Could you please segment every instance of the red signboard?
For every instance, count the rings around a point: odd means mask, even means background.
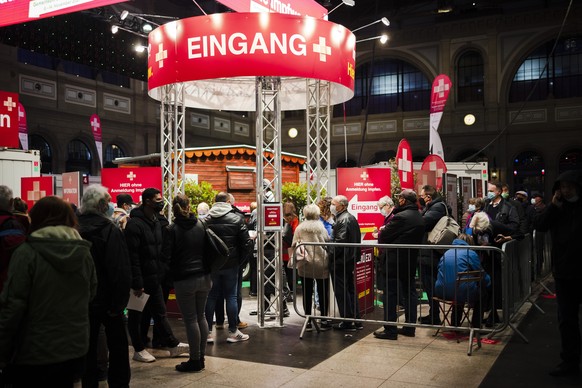
[[[436,174],[436,184],[435,188],[438,190],[442,189],[443,185],[443,174],[447,172],[447,168],[445,163],[441,157],[435,154],[432,154],[427,156],[423,162],[421,169],[423,170],[434,171]]]
[[[18,137],[19,130],[18,101],[18,94],[8,92],[0,91],[0,147],[5,147],[19,149],[19,135]]]
[[[409,144],[406,139],[402,139],[399,143],[396,157],[398,169],[398,174],[400,179],[401,189],[414,189],[413,161],[411,148]]]
[[[310,16],[316,18],[322,18],[327,15],[328,10],[313,0],[289,0],[283,1],[261,0],[216,0],[219,2],[237,12],[271,12],[303,16]]]
[[[62,173],[62,196],[64,200],[77,206],[81,205],[80,204],[80,199],[82,195],[82,188],[81,175],[79,171],[75,172]]]
[[[134,202],[138,203],[141,202],[141,194],[145,188],[155,188],[162,191],[162,173],[160,167],[139,167],[135,168],[103,168],[101,171],[101,179],[102,185],[109,189],[109,193],[114,201],[118,194],[125,193],[130,194]]]
[[[126,0],[28,0],[4,0],[0,2],[0,27],[60,15],[113,4],[128,1]]]
[[[23,200],[27,203],[29,209],[31,209],[37,201],[44,197],[54,195],[54,179],[51,175],[47,177],[25,177],[21,178],[21,196]]]
[[[18,105],[18,117],[19,137],[20,143],[23,150],[28,151],[28,138],[27,127],[26,114],[24,106],[19,102]]]
[[[274,204],[263,204],[263,211],[264,231],[276,231],[281,230],[283,225],[282,210],[282,206],[279,202]]]

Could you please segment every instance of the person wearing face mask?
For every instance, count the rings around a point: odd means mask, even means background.
[[[534,223],[537,230],[550,232],[552,239],[552,271],[555,282],[556,296],[558,311],[558,323],[561,339],[561,357],[562,361],[554,370],[550,371],[550,375],[557,376],[578,375],[580,371],[581,351],[582,346],[580,332],[581,328],[579,318],[580,304],[582,304],[582,260],[580,260],[580,246],[579,241],[582,234],[582,202],[580,198],[582,185],[582,177],[580,171],[566,171],[559,176],[553,188],[553,196],[551,202],[544,211],[536,216]]]
[[[515,207],[519,220],[519,226],[517,231],[513,233],[512,238],[520,240],[530,231],[528,221],[522,203],[518,198],[517,193],[515,197],[511,197],[509,185],[507,183],[503,183],[501,196],[506,202]],[[525,195],[527,196],[527,192]]]
[[[544,202],[543,196],[540,194],[534,194],[531,200],[532,207],[533,207],[536,213],[537,214],[538,214],[544,211],[546,206]]]
[[[166,316],[166,307],[160,282],[163,269],[163,254],[162,250],[163,234],[162,227],[159,216],[164,207],[164,203],[160,190],[153,188],[147,188],[142,193],[142,204],[131,211],[125,230],[125,237],[130,256],[132,275],[131,289],[134,295],[140,297],[143,293],[150,294],[144,309],[148,309],[154,321],[155,330],[158,330],[160,345],[164,348],[169,350],[171,357],[176,357],[189,351],[188,345],[182,343],[175,338]],[[142,331],[142,312],[128,309],[128,329],[134,349],[133,360],[141,362],[152,362],[156,359],[145,348]]]
[[[388,196],[384,196],[378,201],[377,205],[384,219],[383,225],[378,229],[376,229],[373,233],[374,238],[378,239],[381,232],[391,220],[393,217],[394,203],[392,199]]]
[[[527,231],[530,235],[533,231],[533,226],[534,218],[536,214],[535,210],[528,199],[528,192],[521,190],[516,192],[515,199],[523,209],[523,213],[526,221]]]
[[[476,198],[469,198],[468,203],[468,205],[467,209],[462,216],[461,225],[463,225],[463,233],[467,233],[467,234],[471,235],[470,231],[466,230],[470,227],[469,226],[472,218],[476,208],[475,206],[475,202]]]
[[[136,205],[133,200],[130,194],[124,193],[116,196],[117,207],[113,209],[112,218],[114,222],[120,229],[124,230],[127,223],[128,218],[131,211]]]
[[[78,218],[80,236],[92,243],[91,254],[96,270],[98,284],[96,296],[89,305],[89,349],[86,359],[86,369],[83,379],[83,385],[89,387],[96,387],[98,383],[99,366],[98,359],[103,356],[100,352],[99,340],[100,326],[104,326],[109,357],[109,367],[106,373],[109,386],[114,387],[128,386],[130,381],[130,372],[128,344],[123,313],[128,301],[131,282],[131,272],[128,251],[122,231],[116,226],[109,215],[113,209],[107,189],[101,185],[96,184],[88,187],[84,192],[81,203],[80,214]]]

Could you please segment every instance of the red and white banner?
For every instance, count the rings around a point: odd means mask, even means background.
[[[4,147],[18,149],[19,147],[18,124],[18,94],[9,92],[0,91],[0,147]]]
[[[126,0],[0,0],[0,27],[60,15],[113,4],[128,1]]]
[[[400,180],[401,189],[414,189],[414,178],[413,161],[411,148],[409,144],[406,139],[402,139],[399,143],[397,151],[396,159],[398,168],[398,173]]]
[[[37,201],[44,197],[54,195],[54,176],[47,176],[45,177],[25,177],[21,178],[21,198],[27,203],[29,210],[32,208]]]
[[[80,172],[68,172],[62,174],[62,196],[64,200],[77,206],[81,205],[80,204],[80,200],[82,195],[82,190],[83,186]]]
[[[216,0],[220,3],[228,7],[237,12],[269,12],[303,16],[310,16],[316,18],[322,18],[328,14],[327,9],[315,1],[313,0],[289,0],[283,1],[261,0]]]
[[[114,201],[118,194],[126,193],[131,195],[135,203],[141,202],[141,193],[147,188],[155,188],[162,191],[162,174],[161,167],[138,167],[134,168],[103,168],[101,171],[101,184],[109,190],[109,193]]]
[[[275,13],[223,13],[189,18],[170,22],[159,27],[149,34],[148,75],[148,88],[150,97],[160,100],[162,86],[177,83],[186,83],[185,106],[208,109],[235,110],[255,110],[256,98],[256,77],[283,77],[294,82],[294,87],[281,85],[281,99],[282,109],[305,109],[305,78],[332,81],[331,104],[345,101],[353,97],[355,73],[355,35],[343,26],[320,19]]]
[[[28,139],[27,126],[26,113],[23,105],[19,101],[18,106],[18,133],[21,146],[23,150],[28,151]]]
[[[429,153],[439,155],[444,161],[444,151],[438,130],[439,125],[442,117],[444,108],[449,94],[452,87],[452,83],[447,75],[441,74],[433,81],[431,97],[429,140]]]
[[[433,154],[427,156],[423,162],[421,169],[428,171],[434,171],[436,175],[436,184],[435,188],[438,190],[441,190],[443,186],[443,174],[447,172],[447,167],[445,163],[441,157],[437,155]]]
[[[94,138],[99,158],[99,162],[102,167],[103,165],[103,161],[102,152],[103,154],[102,145],[102,131],[100,118],[97,114],[93,114],[90,118],[90,124],[91,128]]]

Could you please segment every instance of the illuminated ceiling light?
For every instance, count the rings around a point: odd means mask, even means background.
[[[385,44],[389,39],[388,35],[384,34],[383,35],[366,38],[359,40],[356,41],[356,43],[359,43],[372,40],[380,40],[380,43]]]
[[[115,25],[114,24],[111,28],[111,32],[112,34],[116,34],[119,30],[119,26]]]
[[[294,128],[290,128],[288,132],[288,136],[291,138],[296,138],[298,134],[298,130],[297,129],[293,127]]]
[[[470,126],[474,124],[476,120],[475,116],[472,114],[469,114],[465,115],[463,120],[464,120],[465,125]]]
[[[143,23],[141,27],[142,32],[146,33],[146,34],[151,32],[153,29],[153,28],[152,24],[148,23]]]
[[[385,44],[388,40],[389,39],[388,35],[384,34],[380,36],[380,42],[381,44]]]
[[[139,44],[135,46],[135,51],[139,53],[142,53],[146,51],[147,47],[143,45],[141,45]]]
[[[129,11],[125,10],[120,14],[120,20],[122,20],[122,21],[126,19],[129,14]]]
[[[324,15],[322,16],[326,16],[330,14],[338,8],[343,5],[352,6],[352,8],[355,4],[355,0],[342,0],[342,2],[335,7]]]
[[[390,21],[385,17],[382,18],[370,23],[352,30],[353,33],[360,30],[370,26],[381,22],[385,25],[388,26],[390,25]]]
[[[384,25],[388,26],[390,25],[390,21],[385,17],[384,16],[381,20],[381,21]]]

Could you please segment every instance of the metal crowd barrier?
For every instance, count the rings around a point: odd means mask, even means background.
[[[509,241],[501,249],[490,246],[383,244],[369,243],[355,244],[333,243],[301,243],[293,249],[294,281],[302,279],[301,294],[317,289],[312,295],[307,294],[304,302],[303,295],[298,295],[299,286],[294,288],[293,306],[299,316],[306,318],[299,337],[303,338],[309,326],[318,332],[329,328],[329,322],[342,323],[354,331],[364,324],[373,324],[386,327],[399,326],[410,328],[435,328],[435,336],[440,331],[449,331],[454,335],[469,334],[468,356],[472,354],[474,337],[481,348],[481,335],[492,336],[510,326],[526,341],[528,340],[511,324],[511,318],[528,297],[531,291],[530,262],[531,250],[526,248],[528,242]],[[440,295],[433,282],[426,279],[426,274],[438,272],[438,262],[443,253],[451,249],[455,261],[469,250],[475,252],[492,280],[490,288],[478,287],[470,297],[470,304],[456,310],[462,319],[455,320],[453,310],[446,320],[443,313],[448,308],[443,301],[445,295]],[[304,269],[311,267],[304,263],[315,258],[323,250],[327,252],[328,268],[333,269],[326,279],[314,280],[324,275]],[[421,323],[417,318],[426,314],[433,297],[439,297],[442,301],[434,303],[434,308],[439,308],[439,322],[434,321]],[[490,322],[476,314],[474,325],[472,311],[468,311],[467,306],[480,306],[483,313],[489,311],[488,317],[493,318],[496,311],[501,318],[497,321]],[[434,258],[428,268],[409,256],[414,251]],[[377,253],[389,250],[395,258],[396,265],[391,265],[378,259]],[[447,295],[448,299],[459,302],[463,296],[454,285],[455,295]],[[387,305],[392,313],[395,305],[397,309],[394,320],[388,318]],[[445,283],[458,281],[455,270],[455,279],[444,278]],[[315,303],[319,299],[321,310],[316,310]],[[356,262],[349,259],[354,255],[360,259]],[[402,285],[406,286],[409,291],[405,292]],[[428,290],[426,284],[433,284]],[[531,247],[531,237],[527,237]]]
[[[552,244],[550,232],[542,232],[535,230],[533,232],[533,266],[532,264],[534,282],[538,283],[548,294],[555,295],[545,284],[544,281],[551,273],[552,262],[551,257],[551,248]]]

